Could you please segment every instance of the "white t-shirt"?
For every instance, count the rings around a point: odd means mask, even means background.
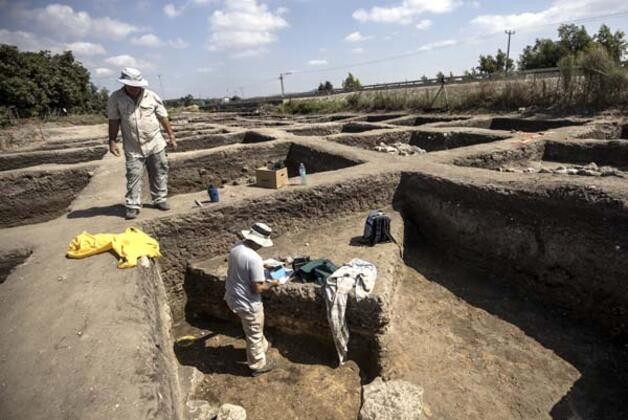
[[[238,311],[257,312],[261,307],[261,294],[252,292],[252,285],[257,282],[264,282],[265,280],[263,261],[260,255],[254,250],[239,242],[230,251],[228,262],[228,270],[224,298],[232,311]]]

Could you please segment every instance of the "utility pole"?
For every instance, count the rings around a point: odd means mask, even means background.
[[[158,74],[157,76],[159,81],[161,94],[162,99],[166,100],[165,99],[165,95],[163,86],[161,78],[161,74]]]
[[[290,75],[293,73],[291,72],[287,72],[283,73],[280,73],[279,78],[281,86],[281,97],[284,97],[285,94],[284,89],[284,76]]]
[[[508,72],[509,68],[509,56],[510,52],[511,36],[515,34],[515,31],[513,30],[506,30],[505,32],[508,36],[507,49],[507,53],[505,67],[506,70],[504,71]]]

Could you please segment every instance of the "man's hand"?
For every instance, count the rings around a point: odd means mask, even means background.
[[[109,144],[109,150],[114,156],[119,157],[121,153],[120,154],[120,149],[118,145],[119,144],[114,141],[110,141]]]
[[[169,135],[169,141],[167,142],[171,147],[174,150],[178,149],[177,148],[177,143],[174,135],[173,133],[170,137]]]

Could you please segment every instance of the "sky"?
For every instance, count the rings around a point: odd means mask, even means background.
[[[457,74],[476,66],[479,54],[494,54],[500,48],[505,51],[507,42],[506,29],[515,31],[511,43],[511,57],[516,59],[524,47],[540,37],[556,38],[558,24],[573,22],[584,25],[591,34],[603,23],[628,33],[628,0],[337,0],[180,0],[150,1],[146,0],[20,1],[0,0],[0,42],[17,46],[22,50],[37,51],[43,49],[58,52],[70,49],[89,70],[95,85],[113,90],[120,86],[116,80],[122,68],[128,66],[140,69],[156,92],[168,99],[190,95],[206,98],[237,95],[246,97],[279,94],[279,73],[289,73],[284,78],[286,92],[300,92],[315,89],[319,83],[328,80],[338,87],[350,70],[364,84],[420,79],[423,74],[431,78],[439,71]]]

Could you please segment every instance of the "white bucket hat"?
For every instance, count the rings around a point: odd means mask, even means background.
[[[241,231],[242,236],[246,239],[254,242],[263,247],[270,247],[274,245],[270,237],[272,230],[269,226],[263,223],[255,223],[250,230],[245,230]]]
[[[134,87],[144,87],[148,86],[148,81],[142,77],[141,73],[138,69],[127,67],[122,70],[120,77],[118,80],[122,84]]]

